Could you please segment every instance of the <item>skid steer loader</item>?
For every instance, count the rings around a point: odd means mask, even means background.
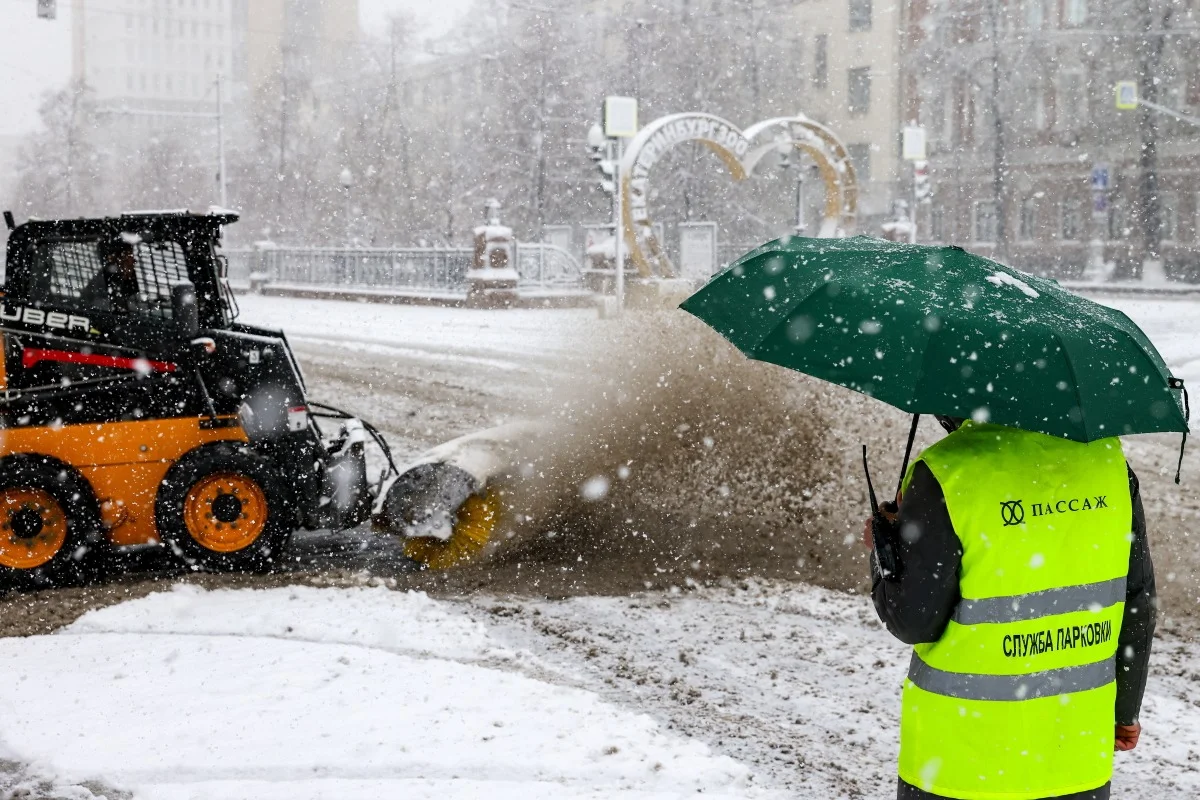
[[[469,541],[487,540],[495,517],[479,511],[483,486],[446,493],[447,467],[426,464],[401,482],[385,441],[371,425],[307,397],[302,372],[283,333],[239,322],[235,298],[227,285],[225,262],[218,249],[222,226],[237,220],[235,212],[140,212],[98,219],[30,220],[20,225],[5,211],[8,234],[5,282],[0,294],[0,588],[73,581],[88,551],[162,543],[192,566],[212,570],[265,570],[278,560],[296,529],[346,529],[366,521],[374,505],[406,508],[397,533],[422,533],[406,522],[450,513],[452,526],[469,518]],[[388,465],[378,482],[368,481],[364,448],[370,438],[381,448]],[[405,503],[395,494],[411,490],[420,495]],[[376,497],[388,485],[393,496]]]

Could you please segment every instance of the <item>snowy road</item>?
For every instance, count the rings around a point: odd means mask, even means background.
[[[14,678],[0,685],[0,793],[22,787],[33,797],[233,798],[514,797],[656,798],[689,796],[886,798],[893,795],[899,689],[908,651],[881,630],[865,597],[792,583],[739,580],[705,588],[549,600],[535,578],[522,592],[477,591],[457,600],[376,589],[298,587],[208,592],[189,586],[89,612],[55,635],[0,639],[0,653]],[[459,433],[519,418],[566,380],[591,368],[583,343],[610,324],[585,311],[477,311],[244,297],[244,319],[289,330],[314,395],[378,421],[402,458]],[[1182,487],[1172,485],[1177,438],[1135,436],[1127,445],[1143,481],[1165,607],[1143,718],[1147,731],[1137,752],[1119,755],[1115,796],[1136,799],[1200,796],[1200,646],[1193,637],[1200,597],[1193,531],[1200,530],[1200,459],[1187,458]],[[1177,375],[1200,384],[1200,304],[1167,300],[1110,300],[1145,328]],[[329,584],[363,580],[332,570]],[[891,424],[877,434],[884,444],[896,435]],[[368,563],[346,562],[342,570],[372,569]]]
[[[57,635],[0,640],[0,654],[15,679],[0,683],[0,754],[30,764],[27,781],[41,774],[59,796],[85,797],[84,780],[149,800],[240,798],[620,798],[737,797],[885,798],[893,793],[898,697],[907,651],[882,631],[862,597],[802,586],[752,583],[691,592],[553,601],[477,596],[463,602],[379,589],[290,588],[207,592],[187,586],[87,614]],[[1114,795],[1129,800],[1200,796],[1200,674],[1197,648],[1169,637],[1159,643],[1143,718],[1147,730],[1137,752],[1119,755]]]

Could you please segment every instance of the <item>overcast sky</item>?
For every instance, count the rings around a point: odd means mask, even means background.
[[[70,0],[58,0],[59,15],[56,21],[41,20],[36,17],[36,0],[0,0],[0,136],[22,134],[37,127],[37,108],[42,94],[66,84],[70,73]],[[471,0],[359,0],[361,24],[366,32],[380,32],[390,14],[399,9],[412,13],[426,36],[435,36],[446,32],[465,12]]]

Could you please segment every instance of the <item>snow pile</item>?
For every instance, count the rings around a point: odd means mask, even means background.
[[[665,735],[650,717],[616,708],[589,691],[552,684],[505,670],[468,663],[504,653],[460,608],[424,597],[373,590],[325,590],[290,588],[261,591],[178,590],[90,613],[59,635],[0,640],[0,654],[13,678],[0,687],[0,740],[20,759],[64,780],[99,779],[131,790],[135,798],[473,798],[663,797],[702,791],[733,797],[758,797],[743,765],[711,754],[704,744]]]

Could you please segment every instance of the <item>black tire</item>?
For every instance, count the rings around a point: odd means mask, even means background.
[[[272,461],[243,444],[222,442],[196,448],[183,456],[167,473],[159,489],[156,501],[156,523],[163,542],[190,566],[218,572],[238,571],[255,572],[269,571],[287,547],[292,530],[284,485]],[[260,503],[265,514],[256,511]],[[198,521],[198,515],[208,520]]]
[[[0,589],[26,589],[77,584],[84,578],[83,558],[104,541],[99,507],[88,481],[72,467],[50,457],[30,454],[16,454],[0,460],[0,536],[5,537],[0,554]],[[54,552],[44,563],[20,567],[16,562],[33,556],[35,547]],[[60,545],[53,531],[61,524],[65,526]],[[29,542],[23,553],[19,546],[22,541]],[[41,500],[30,498],[40,494]]]

